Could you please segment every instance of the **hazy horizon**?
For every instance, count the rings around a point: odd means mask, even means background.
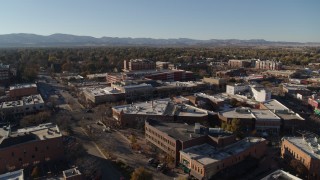
[[[115,1],[111,0],[107,1],[96,0],[88,1],[84,0],[74,1],[65,1],[61,0],[51,1],[31,0],[25,1],[11,0],[2,2],[2,11],[0,11],[0,19],[2,23],[0,34],[25,33],[29,34],[45,35],[45,36],[57,33],[84,36],[90,36],[98,38],[103,37],[173,39],[184,38],[200,40],[221,39],[238,39],[242,40],[261,39],[269,41],[304,42],[320,42],[320,25],[315,19],[320,16],[318,9],[320,6],[320,1],[314,0],[307,1],[291,0],[275,1],[277,0],[265,1],[256,1],[252,0],[236,1],[215,1],[205,0],[200,2],[176,0],[155,1],[141,0],[135,1],[121,0]]]

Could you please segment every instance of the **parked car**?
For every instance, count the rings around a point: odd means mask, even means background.
[[[155,159],[154,158],[150,158],[149,160],[148,158],[148,164],[150,164],[154,163]]]
[[[161,163],[159,165],[158,163],[157,170],[162,170],[165,166],[165,164]]]

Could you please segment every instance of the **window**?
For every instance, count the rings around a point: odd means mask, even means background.
[[[14,157],[14,152],[11,153],[12,157]]]
[[[219,166],[217,166],[217,170],[219,170]]]
[[[32,155],[33,160],[35,157],[35,155]]]
[[[49,150],[49,146],[46,146],[46,149]]]

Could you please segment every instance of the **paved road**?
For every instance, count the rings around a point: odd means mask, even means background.
[[[76,135],[80,135],[88,137],[86,140],[83,138],[80,139],[81,143],[90,155],[91,155],[98,158],[101,164],[102,175],[102,179],[118,180],[119,179],[122,177],[121,173],[116,169],[113,166],[110,161],[105,156],[101,151],[99,147],[92,141],[90,141],[88,136],[84,130],[80,127],[73,127],[73,130]]]

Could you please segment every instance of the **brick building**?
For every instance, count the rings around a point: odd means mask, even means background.
[[[7,162],[5,163],[0,163],[0,173],[11,171],[35,165],[39,163],[50,161],[58,160],[64,157],[64,153],[62,139],[62,135],[58,127],[50,123],[45,124],[41,124],[37,126],[20,129],[12,133],[10,127],[5,127],[0,129],[0,162]]]
[[[10,86],[9,91],[9,96],[12,100],[16,100],[22,97],[23,96],[27,96],[31,95],[38,94],[37,87],[37,85],[35,84],[17,84],[13,86]]]
[[[180,151],[180,164],[189,169],[191,175],[200,180],[205,180],[210,179],[217,173],[222,170],[226,168],[234,165],[240,162],[249,157],[261,158],[265,153],[267,146],[266,140],[262,138],[249,137],[244,139],[227,146],[221,148],[217,148],[207,143],[191,147]]]
[[[124,60],[124,66],[123,70],[126,71],[132,71],[147,70],[151,70],[156,69],[156,63],[150,60],[144,59],[133,59],[129,60]]]
[[[266,132],[272,134],[278,134],[280,130],[281,121],[279,117],[271,111],[267,109],[254,109],[242,107],[243,108],[236,108],[219,112],[218,115],[220,120],[225,123],[227,124],[231,124],[234,119],[236,119],[240,120],[240,124],[241,128],[245,131],[257,130],[258,132],[262,133]]]
[[[197,145],[205,143],[209,143],[217,147],[222,147],[235,142],[235,137],[219,128],[207,128],[197,123],[194,125],[189,125],[185,123],[167,122],[160,121],[148,119],[145,123],[145,136],[146,140],[156,146],[163,151],[168,155],[174,158],[176,163],[178,163],[180,158],[180,152],[178,151]]]
[[[306,134],[302,136],[304,137],[286,137],[282,138],[281,143],[281,156],[286,159],[291,159],[291,158],[295,159],[299,161],[307,168],[309,175],[309,179],[320,179],[320,155],[319,148],[320,146],[319,141],[319,137],[313,134]]]
[[[282,130],[293,130],[293,129],[302,125],[305,123],[305,119],[301,117],[298,113],[296,113],[285,106],[278,101],[274,99],[270,99],[270,100],[260,103],[260,109],[268,109],[272,111],[274,113],[281,119],[281,123],[280,128]]]
[[[171,99],[168,98],[164,99],[159,99],[151,101],[144,102],[131,104],[127,105],[116,106],[112,107],[113,117],[119,125],[127,127],[144,127],[145,120],[150,119],[165,121],[177,121],[189,123],[204,122],[208,120],[208,111],[189,105],[181,104],[175,104]]]

